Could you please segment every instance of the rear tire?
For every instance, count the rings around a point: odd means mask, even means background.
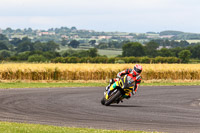
[[[107,107],[108,106],[112,103],[118,98],[121,96],[121,91],[117,90],[117,91],[113,96],[112,95],[110,99],[104,101],[106,102],[104,103]]]

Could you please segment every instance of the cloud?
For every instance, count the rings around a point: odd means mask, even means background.
[[[196,0],[153,0],[0,0],[0,28],[4,27],[25,28],[29,27],[38,28],[45,28],[45,29],[53,27],[68,26],[66,27],[75,26],[78,28],[87,29],[92,29],[100,31],[120,31],[137,32],[156,31],[160,31],[168,29],[176,30],[191,31],[198,31],[200,20],[198,17],[200,11],[199,4],[200,6],[200,1]]]
[[[155,7],[159,8],[163,7],[165,2],[161,2],[160,0],[139,0],[141,1],[135,0],[122,0],[124,1],[118,0],[41,0],[1,0],[0,3],[0,16],[28,16],[26,15],[33,16],[60,16],[76,14],[103,14],[107,13],[111,14],[116,13],[128,13],[133,11],[134,10],[142,10],[155,9]]]

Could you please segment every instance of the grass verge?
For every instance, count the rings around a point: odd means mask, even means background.
[[[105,83],[69,83],[71,82],[67,83],[30,83],[16,82],[13,82],[9,83],[0,83],[0,89],[18,88],[47,88],[62,87],[102,87],[108,85]]]
[[[0,132],[3,133],[149,133],[151,132],[137,131],[126,131],[108,130],[98,129],[80,128],[73,128],[65,127],[51,126],[47,125],[33,124],[15,123],[13,122],[0,122]]]
[[[17,88],[42,88],[65,87],[104,87],[108,85],[108,83],[104,81],[77,81],[63,82],[47,81],[32,82],[22,81],[2,81],[4,82],[0,82],[0,89]],[[184,80],[178,81],[169,81],[163,80],[159,81],[157,80],[153,81],[153,80],[151,81],[143,81],[141,84],[141,86],[187,86],[200,85],[200,81],[187,81],[189,80],[182,81]]]

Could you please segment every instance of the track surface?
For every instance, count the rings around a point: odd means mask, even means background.
[[[62,88],[18,89],[0,90],[0,121],[10,121],[19,122],[36,123],[54,125],[62,126],[85,127],[108,129],[131,130],[159,131],[168,132],[200,133],[200,86],[178,86],[166,87],[140,87],[138,93],[133,97],[128,100],[124,100],[123,103],[112,105],[107,107],[100,104],[100,101],[103,95],[104,87],[87,87],[77,88],[73,87],[69,88]]]

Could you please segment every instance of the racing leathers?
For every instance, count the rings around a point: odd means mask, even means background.
[[[117,74],[117,77],[120,78],[122,76],[126,75],[130,77],[135,83],[134,88],[132,92],[133,95],[136,94],[137,91],[140,83],[141,81],[141,76],[136,72],[132,69],[127,69],[123,71],[122,71]],[[116,83],[113,82],[115,81],[113,79],[110,84],[111,84],[112,84],[111,87],[110,85],[106,88],[108,89],[109,86],[112,91],[115,87],[116,89]],[[123,97],[128,99],[129,98],[131,97],[131,93],[127,93],[129,94],[125,94]],[[116,78],[115,80],[116,82]],[[113,84],[111,83],[113,83],[115,84]]]

